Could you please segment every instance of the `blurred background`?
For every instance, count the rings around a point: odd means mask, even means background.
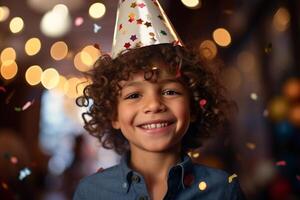
[[[88,135],[82,127],[81,114],[84,110],[76,106],[75,98],[81,94],[85,85],[91,82],[81,73],[90,70],[95,61],[101,54],[110,53],[118,0],[0,0],[0,7],[0,154],[0,199],[7,200],[13,199],[20,200],[26,199],[61,200],[71,199],[76,186],[82,177],[96,172],[100,167],[106,168],[119,162],[119,156],[112,151],[103,149],[96,139]],[[228,96],[236,101],[239,109],[237,118],[221,132],[205,142],[204,146],[188,154],[197,162],[226,170],[234,177],[237,175],[244,191],[249,199],[293,200],[300,199],[300,80],[299,72],[300,60],[300,1],[294,0],[172,0],[159,0],[184,43],[191,44],[197,48],[210,67],[221,67],[221,78],[228,91]]]

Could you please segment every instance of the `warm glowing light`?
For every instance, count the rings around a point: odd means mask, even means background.
[[[24,23],[22,18],[18,17],[14,17],[10,22],[9,26],[12,33],[19,33],[24,27]]]
[[[40,83],[41,81],[41,76],[43,72],[40,66],[36,65],[34,65],[30,67],[26,70],[25,77],[26,80],[29,85],[36,85]]]
[[[66,93],[67,89],[68,91],[68,86],[67,79],[62,75],[60,75],[59,80],[59,82],[55,89],[56,89],[61,92],[64,93]]]
[[[25,51],[27,54],[27,55],[31,56],[35,55],[40,51],[41,47],[41,41],[37,38],[30,38],[25,44]]]
[[[76,69],[82,72],[85,72],[89,70],[90,68],[89,66],[83,63],[81,57],[85,57],[83,56],[81,56],[81,52],[80,52],[76,54],[74,58],[74,65]]]
[[[295,125],[299,127],[300,125],[300,104],[294,106],[290,109],[289,114],[289,120]]]
[[[200,8],[202,4],[201,1],[202,0],[181,0],[181,1],[185,6],[189,8],[196,9]]]
[[[202,181],[201,181],[198,186],[199,188],[199,190],[203,191],[204,190],[208,187],[207,186],[206,182]]]
[[[50,52],[52,58],[56,60],[61,60],[65,58],[67,56],[68,52],[68,47],[66,43],[62,41],[57,41],[59,42],[55,42],[51,47]]]
[[[0,22],[2,22],[6,20],[9,16],[10,12],[9,8],[5,6],[0,6]]]
[[[89,15],[93,18],[98,19],[104,16],[105,12],[106,12],[106,8],[104,4],[100,3],[95,3],[91,5],[89,9]]]
[[[59,81],[59,76],[60,78],[58,71],[53,68],[49,68],[47,69],[42,73],[41,80],[43,86],[47,89],[52,89],[56,87],[58,85]]]
[[[227,67],[229,68],[225,68],[222,72],[222,79],[225,85],[229,90],[234,91],[238,91],[240,89],[242,81],[241,72],[234,67]]]
[[[65,87],[65,91],[67,96],[70,98],[75,98],[79,96],[80,94],[80,92],[78,88],[81,82],[83,82],[78,78],[74,77],[67,80],[67,86],[68,88]]]
[[[203,41],[200,45],[199,49],[200,53],[201,56],[208,60],[211,60],[215,58],[217,54],[217,47],[213,41],[209,40],[204,40],[206,41]]]
[[[225,29],[223,28],[220,28],[216,29],[213,33],[213,38],[218,45],[224,47],[228,46],[231,42],[231,38],[230,33]]]
[[[282,7],[278,9],[273,18],[273,24],[276,30],[281,32],[285,31],[288,27],[290,22],[290,16],[289,11],[285,8]]]
[[[16,75],[18,71],[18,67],[16,62],[14,61],[4,61],[6,62],[2,63],[1,68],[1,75],[4,79],[8,80],[14,78]]]
[[[12,61],[16,60],[16,52],[12,47],[8,47],[8,48],[3,49],[0,56],[2,64],[3,63],[7,61]]]
[[[91,45],[87,46],[81,51],[80,57],[82,61],[85,65],[92,66],[99,57],[100,56],[100,52],[99,49],[98,49]]]
[[[269,116],[272,119],[278,121],[283,120],[286,116],[289,109],[289,105],[287,100],[285,98],[281,97],[276,97],[278,98],[275,98],[270,102],[268,106]]]
[[[299,98],[300,98],[300,79],[295,78],[291,78],[287,80],[282,89],[285,96],[286,97],[291,100],[295,100]]]
[[[72,22],[68,9],[65,5],[61,4],[58,4],[51,10],[46,13],[45,14],[42,19],[40,25],[41,30],[46,36],[53,37],[60,37],[64,35],[70,30],[72,23]]]

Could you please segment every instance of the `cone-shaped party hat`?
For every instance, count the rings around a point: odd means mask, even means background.
[[[113,40],[112,51],[112,58],[116,58],[119,54],[125,50],[133,48],[143,47],[151,45],[161,44],[166,43],[172,43],[178,45],[182,45],[182,43],[169,20],[158,1],[159,0],[119,0],[119,4],[117,12],[116,21]]]

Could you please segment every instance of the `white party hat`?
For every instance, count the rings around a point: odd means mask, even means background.
[[[116,21],[113,40],[112,51],[112,58],[115,58],[121,53],[128,49],[160,44],[168,43],[172,43],[175,45],[182,45],[182,43],[171,23],[158,1],[159,0],[119,0],[119,4],[117,12]]]

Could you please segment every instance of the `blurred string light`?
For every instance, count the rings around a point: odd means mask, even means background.
[[[10,12],[9,8],[5,6],[0,6],[0,22],[2,22],[6,20],[9,16]]]
[[[68,86],[66,77],[62,75],[61,74],[59,78],[59,82],[58,84],[55,88],[57,91],[62,93],[65,94],[65,90],[66,91],[68,90]]]
[[[76,54],[74,58],[74,65],[76,69],[82,72],[85,72],[91,69],[96,60],[101,56],[101,54],[100,50],[91,45],[87,45],[89,46],[84,47],[81,51]]]
[[[282,7],[278,9],[273,18],[273,25],[276,30],[280,32],[282,32],[286,30],[289,26],[290,20],[290,16],[289,11],[285,8]]]
[[[285,98],[281,97],[274,97],[270,102],[268,106],[269,116],[272,120],[276,121],[280,121],[284,119],[286,116],[289,109],[289,104],[287,100]]]
[[[213,38],[214,40],[219,46],[224,47],[228,46],[231,42],[231,38],[230,33],[225,29],[223,28],[220,28],[216,29],[213,33]]]
[[[189,8],[196,9],[200,8],[202,4],[201,0],[181,0],[181,1],[185,6]]]
[[[288,117],[292,124],[298,127],[300,127],[300,104],[296,104],[298,105],[291,106],[291,108],[289,112]]]
[[[8,48],[3,49],[1,52],[0,58],[2,63],[5,63],[7,61],[15,61],[16,59],[16,53],[15,49],[11,47],[6,47]]]
[[[10,31],[13,33],[18,33],[22,31],[24,27],[24,22],[22,18],[20,17],[15,17],[12,19],[11,20],[9,24]]]
[[[285,83],[282,89],[282,91],[285,97],[290,100],[292,101],[295,100],[300,99],[300,79],[296,78],[289,78]]]
[[[70,30],[72,22],[71,23],[71,18],[69,12],[68,7],[62,4],[57,4],[59,5],[54,6],[54,8],[46,13],[45,14],[42,19],[40,25],[41,30],[46,36],[53,37],[60,37],[64,35]]]
[[[99,3],[96,3],[92,4],[89,8],[89,13],[90,17],[91,17],[95,19],[99,19],[103,17],[106,11],[106,8],[104,4],[97,2]]]
[[[63,41],[57,41],[59,42],[55,42],[51,47],[50,52],[51,57],[55,60],[60,60],[64,59],[67,56],[68,52],[68,48],[67,44]]]
[[[73,78],[68,79],[65,84],[64,89],[66,96],[68,96],[70,98],[75,98],[82,95],[83,93],[84,88],[88,83],[89,82],[84,79],[75,77],[71,77]]]
[[[3,63],[2,62],[0,73],[1,71],[1,75],[4,79],[8,80],[11,79],[15,77],[18,71],[18,66],[16,62],[14,61],[7,61]]]
[[[58,85],[59,81],[59,74],[56,69],[52,68],[49,68],[47,69],[42,73],[41,78],[41,82],[43,86],[47,89],[52,89],[56,87]]]
[[[43,72],[40,66],[36,65],[34,65],[30,67],[26,70],[25,77],[25,78],[28,84],[34,86],[32,85],[36,85],[40,83],[41,81],[42,72]]]
[[[201,56],[208,60],[211,60],[215,58],[217,54],[217,47],[213,41],[211,40],[206,40],[204,41],[200,44],[199,49]]]
[[[40,51],[41,47],[41,40],[40,42],[39,38],[31,38],[27,40],[25,44],[25,51],[27,55],[31,56],[35,55]]]

